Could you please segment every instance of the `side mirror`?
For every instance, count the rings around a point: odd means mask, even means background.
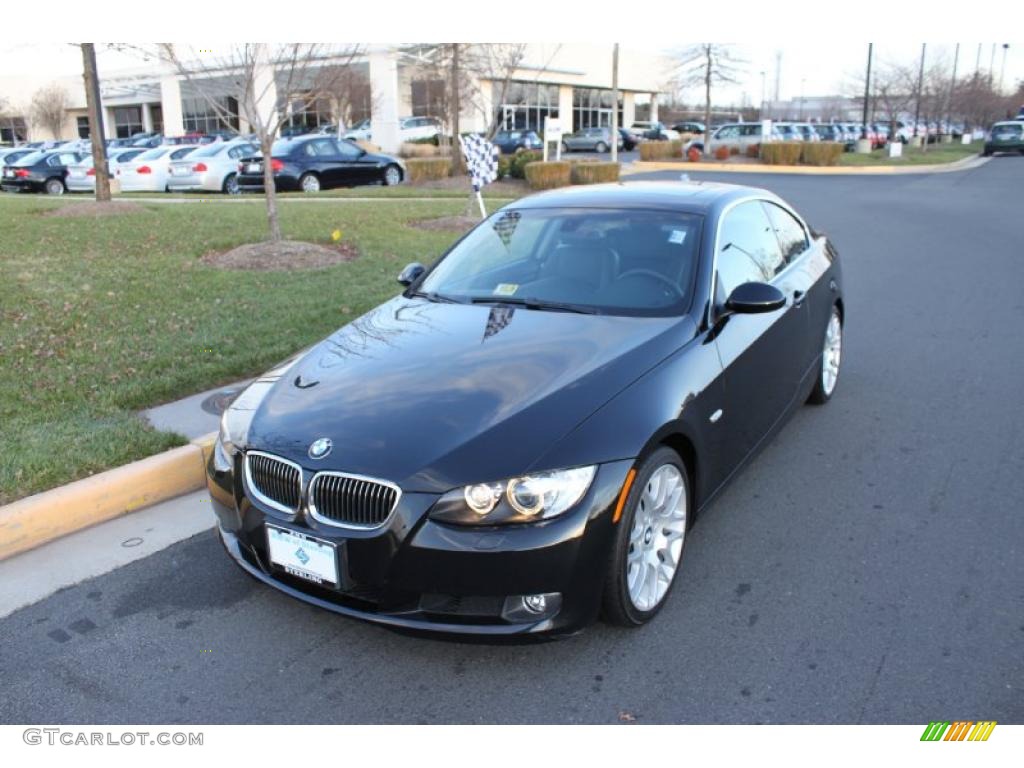
[[[409,287],[414,282],[426,271],[426,267],[422,264],[418,262],[414,262],[409,264],[402,270],[397,279],[397,282],[405,287]]]
[[[755,282],[749,282],[737,286],[730,295],[726,303],[726,308],[730,311],[737,314],[755,314],[772,312],[784,307],[786,303],[785,295],[776,287],[767,283]]]

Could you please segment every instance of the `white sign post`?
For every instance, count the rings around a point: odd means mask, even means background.
[[[561,141],[563,133],[560,120],[556,118],[544,117],[543,160],[548,161],[549,142],[554,142],[556,145],[556,160],[560,160],[561,150]]]
[[[902,157],[903,141],[902,143],[898,138],[888,142],[889,154],[889,158],[898,158]]]

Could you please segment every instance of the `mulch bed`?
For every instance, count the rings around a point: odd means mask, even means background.
[[[102,203],[94,201],[64,204],[42,214],[47,217],[66,218],[94,218],[135,213],[146,211],[145,207],[136,202],[124,201],[113,201]]]
[[[287,271],[323,269],[337,264],[351,261],[358,256],[358,249],[352,244],[345,242],[327,245],[296,241],[247,243],[225,252],[208,253],[200,259],[203,264],[219,269],[261,271]]]

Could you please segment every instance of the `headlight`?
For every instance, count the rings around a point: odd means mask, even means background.
[[[596,471],[596,465],[562,470],[533,473],[499,482],[473,484],[447,492],[435,505],[431,513],[431,519],[451,523],[469,525],[491,525],[509,523],[525,523],[552,518],[562,514],[578,503],[590,486]]]

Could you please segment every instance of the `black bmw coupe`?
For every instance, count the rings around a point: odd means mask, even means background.
[[[729,479],[802,402],[827,403],[839,376],[845,309],[838,252],[783,201],[765,190],[718,184],[663,182],[582,187],[543,193],[511,203],[470,231],[429,268],[413,263],[399,277],[403,292],[257,380],[228,408],[207,470],[223,544],[249,574],[295,597],[331,611],[396,627],[479,635],[562,634],[579,630],[600,614],[617,625],[641,626],[658,612],[681,577],[688,530]]]

